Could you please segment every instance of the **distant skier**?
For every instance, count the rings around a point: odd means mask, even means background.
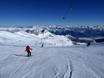
[[[28,45],[27,45],[25,50],[27,53],[27,55],[28,57],[32,55],[31,54],[32,48]]]
[[[40,32],[43,33],[45,32],[45,29],[44,29]]]
[[[87,46],[88,48],[91,44],[89,41],[87,44]]]
[[[42,43],[41,47],[44,47],[44,44]]]

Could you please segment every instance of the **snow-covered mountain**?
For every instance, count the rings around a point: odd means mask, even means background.
[[[26,45],[28,44],[34,46],[42,46],[40,45],[49,46],[68,46],[78,43],[85,43],[92,42],[90,43],[99,42],[104,42],[104,36],[103,36],[104,31],[103,27],[101,30],[101,28],[93,27],[85,26],[87,27],[72,27],[68,26],[70,27],[58,26],[34,26],[32,27],[14,27],[4,28],[0,28],[0,42],[1,44],[12,43],[10,44],[15,45],[15,43],[19,45]],[[41,32],[43,31],[45,30],[45,32]]]
[[[25,47],[25,45],[40,46],[43,44],[45,46],[69,46],[73,45],[71,40],[64,36],[58,35],[53,34],[46,30],[44,32],[40,32],[43,30],[41,29],[33,29],[35,28],[30,29],[26,28],[22,29],[15,28],[12,28],[8,29],[2,29],[0,32],[0,44],[7,44],[11,45],[9,44],[14,45],[18,45],[16,44],[20,45],[24,45]]]

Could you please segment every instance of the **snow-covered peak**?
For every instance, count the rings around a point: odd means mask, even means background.
[[[38,34],[32,33],[27,33],[26,31],[22,30],[16,32],[4,31],[0,31],[0,43],[4,44],[13,45],[28,45],[37,46],[41,46],[43,44],[45,46],[71,46],[72,45],[72,41],[67,38],[67,37],[59,35],[56,35],[51,33],[47,30],[43,31],[45,32],[40,32],[39,30]],[[35,33],[35,30],[34,31]]]
[[[56,36],[55,35],[51,33],[46,30],[45,31],[45,32],[39,34],[38,37],[41,38],[48,38]]]

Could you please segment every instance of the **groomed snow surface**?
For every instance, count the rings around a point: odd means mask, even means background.
[[[70,40],[67,40],[67,38],[62,36],[57,36],[50,33],[46,34],[42,37],[42,33],[37,36],[23,32],[9,33],[11,32],[1,31],[0,34],[0,78],[104,78],[104,45],[102,44],[92,45],[88,47],[87,47],[84,45],[76,45],[78,46],[72,45],[72,44]],[[32,56],[30,57],[26,57],[25,46],[27,44],[31,44],[32,49]],[[40,46],[36,46],[39,44],[40,45],[43,41],[45,45],[45,46],[41,48]],[[48,46],[49,44],[49,40],[54,40],[53,41],[53,43],[50,41],[50,46]],[[66,42],[66,44],[64,43],[62,42]],[[60,44],[57,43],[61,42],[60,43]]]

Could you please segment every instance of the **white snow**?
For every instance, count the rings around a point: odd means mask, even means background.
[[[14,32],[14,33],[6,31],[0,31],[0,43],[4,44],[8,44],[11,45],[9,44],[14,45],[12,44],[17,45],[17,44],[20,45],[30,45],[34,46],[32,45],[38,46],[42,46],[40,45],[44,43],[44,46],[69,46],[73,45],[71,39],[70,41],[67,37],[63,36],[55,35],[47,31],[48,32],[42,33],[41,33],[38,35],[27,33],[24,31]]]
[[[39,35],[30,34],[23,31],[13,33],[5,31],[0,31],[0,78],[104,78],[104,44],[98,44],[96,45],[94,44],[88,47],[87,47],[84,45],[72,45],[71,41],[66,38],[67,37],[52,34],[48,32],[46,32],[43,34],[40,33]],[[32,49],[32,56],[30,57],[26,57],[26,55],[25,48],[26,44],[31,44]],[[40,46],[37,46],[35,45],[38,44],[40,45],[40,41],[41,42],[45,44],[45,47],[41,48]],[[48,48],[49,42],[51,46],[51,47],[49,46]],[[58,46],[55,46],[55,42],[56,44]],[[70,46],[71,45],[73,46]],[[65,47],[66,46],[68,47]]]
[[[93,45],[89,47],[83,46],[75,46],[63,48],[52,48],[46,47],[42,48],[33,46],[32,56],[30,57],[26,57],[26,52],[24,52],[24,48],[26,47],[16,46],[0,46],[0,78],[104,78],[104,50],[103,52],[104,46],[100,45]]]

